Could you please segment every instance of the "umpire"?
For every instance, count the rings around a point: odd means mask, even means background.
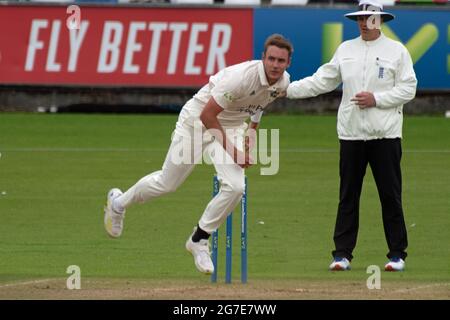
[[[343,83],[343,96],[338,110],[337,129],[340,142],[340,190],[338,210],[334,234],[335,249],[332,253],[333,261],[330,266],[330,270],[349,270],[353,251],[356,245],[359,222],[359,204],[362,186],[368,163],[373,173],[381,203],[384,230],[389,251],[387,255],[389,260],[385,267],[386,271],[404,271],[408,241],[402,206],[402,180],[400,163],[402,154],[401,144],[403,116],[403,105],[415,97],[417,82],[411,58],[407,50],[400,42],[394,41],[384,36],[380,29],[381,23],[394,19],[393,15],[383,11],[383,6],[374,0],[361,0],[357,11],[345,15],[358,23],[360,37],[341,43],[330,62],[320,67],[314,75],[291,83],[287,90],[287,98],[306,98],[332,91]]]

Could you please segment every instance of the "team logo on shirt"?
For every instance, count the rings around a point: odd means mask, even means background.
[[[384,67],[380,65],[380,60],[378,56],[376,59],[376,64],[379,68],[378,78],[381,79],[385,78],[384,77]]]
[[[281,93],[276,90],[275,90],[271,92],[270,95],[273,99],[274,98],[279,97],[277,96]]]
[[[234,97],[230,94],[232,93],[227,92],[226,91],[223,95],[225,99],[231,102],[234,101]]]
[[[378,77],[379,79],[383,79],[384,77],[384,69],[383,67],[379,67],[379,72]]]
[[[242,107],[238,110],[241,112],[245,112],[250,114],[251,116],[255,114],[258,110],[262,110],[264,108],[260,105],[248,105],[250,106]]]

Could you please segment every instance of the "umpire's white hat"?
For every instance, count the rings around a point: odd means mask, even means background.
[[[380,15],[384,22],[386,22],[394,19],[395,17],[393,14],[386,12],[383,11],[383,5],[378,2],[379,1],[373,0],[362,0],[360,1],[359,2],[359,9],[358,11],[346,14],[345,16],[350,19],[356,21],[358,16],[363,16]]]

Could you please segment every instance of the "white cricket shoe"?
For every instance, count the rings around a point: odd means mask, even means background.
[[[350,261],[347,258],[335,257],[332,263],[330,264],[329,269],[331,271],[344,271],[349,270],[351,269],[350,265]]]
[[[385,271],[394,271],[392,272],[399,271],[403,271],[405,267],[405,262],[403,259],[399,258],[391,258],[389,262],[385,265]]]
[[[123,221],[125,216],[125,212],[123,213],[118,213],[114,211],[113,206],[113,200],[124,193],[118,188],[113,188],[108,192],[107,197],[107,202],[104,208],[104,224],[106,231],[111,237],[116,238],[120,237],[122,233],[123,227]]]
[[[198,242],[192,242],[192,234],[188,239],[186,243],[186,249],[193,255],[196,268],[201,272],[207,274],[212,274],[214,271],[214,266],[210,256],[209,245],[209,240],[205,239],[202,239]]]

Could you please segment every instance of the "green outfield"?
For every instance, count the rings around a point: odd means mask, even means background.
[[[39,283],[40,279],[57,279],[59,288],[65,286],[66,268],[70,265],[79,265],[83,284],[91,282],[103,289],[121,289],[121,284],[130,287],[135,283],[143,291],[147,286],[172,287],[177,286],[210,288],[209,279],[196,271],[192,258],[184,249],[184,243],[211,197],[213,166],[200,165],[177,192],[148,203],[130,208],[126,215],[124,235],[119,239],[110,239],[103,229],[103,209],[106,193],[111,187],[128,188],[141,177],[160,168],[165,156],[176,119],[175,115],[100,115],[0,114],[0,297],[20,298],[15,283]],[[368,276],[365,269],[370,265],[385,266],[387,248],[382,227],[379,199],[374,181],[369,168],[364,184],[361,202],[360,230],[351,272],[332,273],[326,270],[331,260],[332,238],[338,199],[338,142],[335,128],[336,116],[288,116],[270,115],[263,118],[262,127],[280,129],[280,170],[276,176],[260,176],[258,166],[248,169],[248,219],[249,287],[257,291],[266,288],[295,288],[295,284],[304,284],[325,291],[319,298],[330,298],[325,292],[331,286],[338,291],[340,285],[350,284],[355,288],[364,287]],[[409,245],[406,271],[401,273],[381,273],[383,286],[439,288],[440,295],[430,297],[450,299],[450,120],[443,117],[405,117],[403,149],[403,201],[409,237]],[[235,218],[234,239],[234,279],[239,280],[239,224]],[[224,258],[221,254],[219,277],[223,283]],[[23,290],[23,297],[36,297],[27,295],[32,291]],[[223,232],[220,252],[224,253]],[[184,298],[196,298],[190,295],[187,289]],[[422,297],[419,289],[417,297]]]

